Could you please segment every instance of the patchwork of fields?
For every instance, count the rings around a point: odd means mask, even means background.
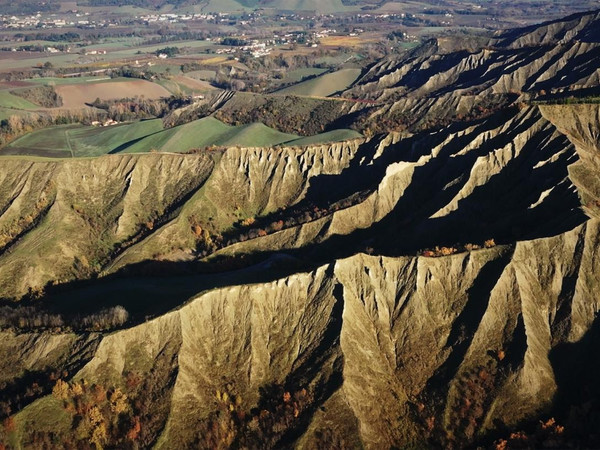
[[[209,115],[172,128],[166,128],[160,118],[128,122],[106,127],[77,124],[59,125],[32,131],[15,139],[0,149],[0,155],[23,155],[39,157],[64,158],[93,157],[117,153],[145,153],[155,151],[182,153],[209,147],[246,147],[301,146],[346,140],[362,137],[358,132],[347,129],[334,130],[308,137],[279,131],[260,122],[256,118],[238,125],[227,124]],[[191,95],[210,92],[216,89],[208,82],[183,75],[176,75],[154,82],[140,79],[113,78],[100,75],[75,78],[65,78],[51,77],[30,79],[16,84],[6,83],[0,87],[0,120],[8,120],[13,116],[61,114],[85,110],[94,111],[89,105],[97,99],[110,100],[139,97],[149,99],[156,99],[178,94]],[[291,71],[283,83],[297,83],[281,90],[276,94],[312,97],[328,97],[354,83],[361,73],[360,69],[349,68],[330,73],[323,69],[302,69]],[[46,108],[13,94],[15,90],[35,85],[52,86],[62,100],[62,106],[55,108]],[[306,77],[315,77],[302,81]]]

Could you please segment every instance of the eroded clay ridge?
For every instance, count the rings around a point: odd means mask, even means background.
[[[115,273],[153,261],[172,262],[174,267],[195,261],[225,260],[245,255],[264,258],[284,249],[301,261],[325,261],[349,256],[359,251],[390,255],[413,254],[439,246],[481,244],[490,239],[503,243],[559,234],[584,222],[576,178],[570,177],[568,168],[579,159],[576,147],[596,138],[592,135],[578,136],[558,128],[535,106],[506,108],[487,120],[451,125],[439,131],[406,136],[395,135],[299,149],[230,149],[221,154],[208,152],[197,155],[112,155],[92,160],[51,162],[5,161],[11,167],[0,178],[1,233],[0,276],[3,298],[16,298],[74,281]],[[598,129],[594,111],[563,106],[576,123]],[[593,180],[581,180],[593,190]],[[31,255],[36,255],[35,267],[30,264]],[[588,198],[584,204],[594,209]]]
[[[575,16],[543,25],[508,32],[491,40],[483,48],[467,49],[443,52],[444,40],[417,49],[411,54],[385,59],[373,67],[350,92],[382,101],[398,99],[405,96],[417,99],[447,95],[455,97],[476,95],[481,97],[487,94],[501,94],[579,89],[598,85],[599,75],[597,62],[600,52],[600,37],[598,33],[599,13],[595,12]]]
[[[92,359],[72,378],[93,385],[117,387],[133,399],[147,396],[146,410],[158,413],[141,418],[141,426],[153,432],[146,439],[161,448],[210,447],[213,439],[243,439],[248,445],[278,446],[292,437],[298,446],[314,448],[340,441],[351,447],[363,445],[370,448],[401,446],[445,436],[463,446],[487,430],[509,427],[543,412],[551,414],[558,399],[576,403],[582,399],[560,397],[570,392],[564,374],[573,369],[573,358],[588,357],[587,338],[597,332],[595,314],[598,309],[600,222],[593,220],[558,236],[440,258],[353,256],[305,273],[268,283],[224,288],[202,294],[181,308],[142,325],[101,338]],[[54,394],[32,403],[14,418],[27,431],[22,442],[31,444],[34,433],[60,432],[60,421],[65,419],[64,404]],[[5,333],[3,339],[4,351],[17,350],[39,364],[41,354],[58,353],[70,338],[81,347],[86,339],[43,335],[33,341]],[[41,409],[50,419],[42,427],[33,418]],[[286,405],[285,394],[293,397],[296,409],[279,408]],[[137,384],[130,381],[138,376],[147,381]],[[213,427],[225,427],[223,437]]]

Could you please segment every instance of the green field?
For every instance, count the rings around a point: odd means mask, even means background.
[[[188,41],[170,42],[168,44],[157,44],[142,46],[137,45],[136,41],[131,41],[128,46],[126,42],[111,42],[104,44],[95,44],[89,47],[89,50],[98,49],[105,49],[109,53],[105,55],[85,56],[78,53],[58,53],[54,54],[38,53],[32,53],[30,58],[14,58],[8,57],[2,60],[2,69],[28,69],[45,62],[50,62],[56,67],[75,67],[82,64],[117,61],[127,58],[136,58],[139,52],[143,55],[151,53],[168,46],[188,49],[192,53],[203,53],[205,48],[214,46],[214,43],[210,41]]]
[[[332,66],[338,66],[343,64],[350,60],[356,59],[359,55],[355,53],[349,54],[342,53],[337,55],[331,56],[324,56],[316,59],[314,64],[324,64]]]
[[[0,120],[8,119],[9,117],[14,116],[21,116],[29,114],[34,114],[27,111],[16,109],[0,107]]]
[[[5,155],[27,155],[57,157],[70,157],[74,156],[71,150],[67,132],[72,129],[82,127],[78,125],[62,125],[32,132],[14,141],[0,150],[0,154]]]
[[[277,2],[277,8],[282,10],[310,11],[315,10],[321,13],[334,13],[358,10],[359,8],[355,6],[347,6],[342,3],[342,0],[281,0]]]
[[[177,75],[181,73],[180,66],[171,64],[158,64],[151,66],[151,68],[152,72],[160,74],[170,73],[172,75]]]
[[[300,146],[321,144],[358,138],[363,136],[354,130],[340,129],[309,137],[302,137],[292,134],[283,133],[259,123],[236,126],[228,125],[212,117],[207,117],[179,126],[164,130],[162,120],[156,119],[121,124],[108,127],[100,127],[77,125],[66,125],[56,126],[30,133],[14,141],[0,150],[0,155],[26,155],[42,157],[64,158],[79,157],[93,157],[111,153],[145,153],[153,151],[180,153],[187,152],[193,149],[213,146],[226,147],[269,147],[277,145]]]
[[[117,150],[121,147],[145,137],[163,131],[162,121],[159,119],[155,119],[108,127],[84,127],[70,130],[67,132],[71,147],[75,156],[95,156],[112,152]]]
[[[8,91],[4,90],[0,90],[0,108],[4,108],[25,109],[23,110],[32,109],[39,109],[40,107],[22,98],[12,94]]]
[[[204,49],[215,45],[212,41],[194,40],[187,41],[173,42],[143,46],[133,46],[129,48],[108,52],[109,54],[103,56],[122,57],[128,57],[135,56],[138,51],[145,53],[153,53],[166,47],[176,47],[180,49]],[[106,50],[110,50],[110,46],[107,46]]]
[[[327,97],[344,90],[351,86],[357,80],[361,73],[361,69],[343,69],[332,73],[328,73],[320,76],[294,85],[275,92],[278,94],[323,97]]]
[[[229,146],[262,147],[271,146],[287,142],[298,138],[297,135],[283,133],[268,127],[261,123],[255,123],[253,124],[236,127],[235,132],[228,136],[224,136],[218,145]]]
[[[327,69],[317,68],[301,68],[303,69],[298,69],[288,72],[282,80],[282,83],[286,84],[289,83],[297,83],[301,81],[305,77],[316,75],[320,75],[327,71]]]
[[[205,118],[172,128],[147,136],[123,150],[128,153],[139,153],[148,152],[152,150],[158,150],[170,152],[184,152],[197,147],[203,147],[211,144],[221,135],[229,130],[229,126],[213,118]]]
[[[156,83],[163,87],[173,95],[177,95],[181,93],[185,95],[191,95],[199,93],[205,93],[215,89],[207,83],[188,77],[176,75],[167,80],[157,80]]]
[[[93,44],[85,46],[85,50],[104,50],[126,48],[138,46],[142,45],[145,40],[141,37],[111,37],[104,39],[101,43]]]
[[[168,152],[185,152],[195,148],[201,148],[213,145],[220,146],[233,146],[256,147],[271,146],[294,140],[299,137],[291,134],[285,134],[259,123],[234,127],[223,123],[211,117],[207,117],[148,136],[122,150],[128,153],[138,153],[147,152],[155,149]]]
[[[33,132],[16,140],[1,150],[0,154],[26,154],[38,156],[63,157],[82,157],[97,156],[117,150],[122,146],[154,133],[162,131],[162,123],[161,119],[156,119],[106,127],[95,127],[76,125],[57,126]]]
[[[317,11],[321,13],[331,13],[353,11],[360,9],[355,6],[347,6],[343,4],[342,0],[279,0],[276,5],[277,10],[296,11]],[[239,2],[235,0],[209,0],[209,5],[203,8],[203,12],[228,12],[253,9],[245,7]],[[265,8],[271,8],[271,2],[265,1],[261,2],[255,1],[253,3],[247,2],[247,4],[257,7],[261,6]]]
[[[118,152],[131,153],[143,153],[156,150],[167,152],[186,152],[195,148],[201,148],[213,145],[224,146],[266,147],[298,139],[297,135],[282,133],[259,123],[234,127],[225,124],[210,116],[190,123],[165,130],[160,119],[142,121],[106,127],[96,127],[76,125],[57,126],[33,132],[14,141],[1,150],[0,154],[9,155],[26,155],[57,157],[89,157]]]
[[[173,95],[177,95],[181,93],[185,95],[190,95],[194,91],[172,80],[157,80],[156,83],[163,87]]]
[[[196,70],[198,71],[194,71],[185,73],[185,75],[191,78],[198,79],[196,80],[212,81],[216,76],[216,71],[212,70]]]
[[[201,11],[209,13],[219,12],[223,12],[244,11],[250,10],[253,8],[246,8],[241,4],[234,0],[209,0],[208,5],[203,7]]]
[[[347,129],[339,129],[313,136],[302,138],[286,143],[287,146],[301,146],[325,144],[327,143],[344,141],[363,137],[364,136],[355,130]]]
[[[32,84],[53,85],[61,85],[78,84],[93,83],[115,81],[109,77],[105,76],[86,76],[82,77],[70,77],[66,78],[58,77],[46,77],[34,78],[23,80]]]
[[[26,46],[33,46],[37,45],[42,46],[47,46],[52,47],[56,45],[56,42],[52,41],[40,40],[27,40],[29,41],[15,42],[10,42],[9,46],[7,42],[6,47],[10,46],[12,48],[18,48]]]

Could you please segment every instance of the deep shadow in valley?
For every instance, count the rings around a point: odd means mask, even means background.
[[[600,388],[597,381],[600,376],[600,361],[597,356],[600,343],[600,315],[597,314],[588,331],[576,342],[561,341],[552,348],[549,354],[549,359],[556,382],[556,390],[551,403],[544,408],[538,415],[515,424],[508,424],[496,419],[492,428],[468,448],[496,448],[497,444],[505,440],[509,448],[600,448]]]

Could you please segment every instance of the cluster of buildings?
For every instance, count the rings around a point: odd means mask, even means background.
[[[105,55],[107,54],[107,50],[100,50],[94,49],[92,50],[87,50],[85,53],[86,56],[93,55]]]
[[[4,16],[0,15],[0,29],[30,29],[34,28],[41,29],[58,29],[67,27],[71,28],[75,27],[80,28],[99,28],[104,27],[115,26],[118,24],[106,19],[90,20],[89,13],[77,13],[65,16],[63,15],[59,16],[55,14],[45,17],[42,16],[40,12],[36,14],[27,16]]]
[[[260,40],[256,39],[251,41],[242,47],[237,47],[223,48],[216,50],[216,54],[237,54],[240,50],[256,58],[269,55],[273,50],[275,46],[282,45],[295,45],[293,44],[304,45],[316,49],[319,45],[319,40],[338,33],[337,29],[325,29],[317,32],[308,33],[303,31],[289,32],[282,35],[275,34],[269,39]],[[356,28],[348,35],[357,36],[364,32],[364,29]]]
[[[176,23],[188,21],[202,20],[211,21],[216,19],[216,16],[211,14],[184,14],[167,13],[163,14],[151,14],[136,16],[136,19],[146,24],[167,23]]]
[[[402,19],[406,18],[406,14],[404,13],[384,13],[376,14],[364,13],[355,14],[358,19]]]
[[[107,127],[120,124],[116,121],[111,119],[108,119],[102,122],[100,121],[94,121],[90,124],[93,126],[98,127]]]
[[[233,47],[217,49],[215,53],[220,55],[227,54],[232,55],[237,53],[241,51],[246,53],[256,58],[257,58],[269,55],[273,51],[273,47],[268,46],[267,42],[252,41],[251,43],[242,47]]]
[[[172,24],[193,21],[202,21],[212,23],[230,22],[231,18],[229,13],[180,13],[182,14],[174,13],[157,13],[155,14],[148,14],[137,16],[136,15],[135,20],[145,24],[153,24],[170,23]],[[246,25],[252,23],[252,19],[248,20],[241,20],[239,24]]]
[[[247,45],[243,47],[242,50],[250,53],[253,57],[257,58],[269,55],[274,48],[267,46],[267,42],[260,42],[256,40]]]

